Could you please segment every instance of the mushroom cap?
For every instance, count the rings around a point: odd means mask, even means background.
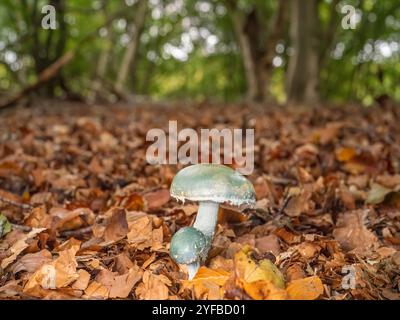
[[[198,261],[202,260],[204,255],[207,251],[207,247],[208,243],[206,236],[202,232],[197,229],[193,227],[184,227],[177,231],[174,235],[171,241],[170,248],[170,255],[177,263],[182,264],[189,264]]]
[[[195,164],[187,167],[179,171],[173,179],[170,190],[171,196],[184,202],[184,200],[199,201],[211,201],[219,203],[227,203],[234,206],[248,205],[251,206],[255,204],[255,193],[254,188],[250,181],[238,172],[226,166],[218,164]]]

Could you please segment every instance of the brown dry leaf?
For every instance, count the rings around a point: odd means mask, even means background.
[[[301,236],[299,235],[297,235],[290,231],[286,230],[286,228],[279,228],[275,230],[274,233],[276,235],[288,244],[290,245],[298,243],[301,241]]]
[[[297,246],[296,247],[297,250],[304,258],[311,259],[318,253],[320,252],[321,248],[321,247],[314,243],[310,242],[303,242]]]
[[[130,230],[127,236],[128,242],[136,246],[139,251],[152,246],[153,242],[152,221],[148,216],[144,216],[138,218],[131,222],[128,222],[129,230]]]
[[[33,228],[29,233],[24,235],[22,238],[15,242],[11,248],[9,249],[11,253],[12,254],[8,257],[2,260],[1,264],[1,268],[4,269],[8,267],[11,263],[15,261],[18,255],[30,245],[26,242],[26,241],[34,237],[38,234],[47,229],[43,228]]]
[[[242,250],[235,254],[234,260],[235,272],[235,280],[238,287],[243,288],[247,295],[256,300],[279,300],[286,299],[287,295],[285,289],[285,281],[283,276],[279,270],[270,260],[264,259],[257,262],[252,259],[252,249],[248,246],[244,246]]]
[[[35,228],[41,228],[39,227],[47,228],[51,228],[51,224],[52,220],[51,216],[47,214],[46,209],[44,205],[31,209],[33,210],[31,212],[25,221],[25,225]]]
[[[272,252],[275,256],[279,254],[282,251],[280,246],[279,239],[276,235],[272,234],[270,235],[258,238],[255,239],[255,246],[263,255],[263,253]]]
[[[111,287],[109,293],[109,298],[124,298],[128,297],[128,296],[135,285],[143,276],[143,271],[141,271],[139,267],[135,267],[130,269],[127,274],[117,276],[114,278],[114,282]]]
[[[172,285],[171,281],[167,277],[163,275],[156,275],[149,271],[145,271],[143,275],[143,282],[136,288],[135,292],[139,299],[146,300],[167,300],[169,295],[168,294],[168,287]]]
[[[81,268],[78,272],[79,278],[72,284],[72,288],[78,290],[85,290],[88,286],[90,279],[90,275],[86,270],[82,269]]]
[[[116,209],[113,213],[110,219],[109,219],[105,228],[104,235],[104,240],[107,242],[114,242],[124,238],[127,234],[129,230],[127,221],[126,217],[126,213],[124,209]]]
[[[129,196],[130,197],[125,198],[122,202],[123,207],[127,209],[129,211],[139,211],[144,209],[145,205],[144,201],[142,196],[136,193],[134,193]]]
[[[27,254],[20,258],[13,266],[13,273],[17,273],[21,271],[26,271],[30,273],[34,272],[38,269],[44,264],[48,263],[52,261],[52,256],[50,252],[48,250],[44,249],[36,253],[33,253]]]
[[[328,123],[324,128],[320,128],[314,131],[311,137],[311,142],[318,142],[322,145],[325,145],[331,142],[337,138],[339,131],[343,126],[343,123],[335,122],[331,122],[333,123]]]
[[[372,247],[376,247],[378,244],[378,240],[376,236],[369,230],[365,227],[364,222],[364,217],[367,213],[367,211],[361,210],[356,210],[350,211],[344,213],[339,216],[336,229],[334,229],[333,234],[334,238],[340,243],[345,250],[351,250],[355,249],[358,251],[362,251]]]
[[[79,278],[79,273],[75,270],[78,264],[75,257],[76,254],[79,249],[79,246],[75,246],[71,248],[60,252],[59,257],[52,262],[48,264],[43,265],[40,269],[35,272],[26,284],[23,292],[34,295],[37,291],[37,287],[40,287],[44,289],[53,289],[62,288],[67,286]]]
[[[101,270],[97,276],[95,280],[107,288],[109,296],[109,298],[126,298],[129,294],[136,283],[141,279],[143,275],[143,271],[137,266],[133,266],[126,274],[119,275],[106,269]]]
[[[188,204],[183,205],[180,207],[179,208],[183,210],[186,216],[190,216],[196,213],[197,213],[198,209],[198,205],[188,203]]]
[[[170,198],[170,194],[168,189],[160,189],[155,191],[144,194],[143,197],[146,203],[149,210],[155,210],[160,208],[164,205],[169,202]]]
[[[292,264],[294,265],[289,266],[286,272],[286,275],[287,281],[291,281],[299,279],[305,278],[305,273],[299,263]]]
[[[105,286],[98,282],[94,281],[92,281],[85,291],[85,298],[100,299],[107,299],[109,295],[109,290]]]
[[[159,227],[159,228],[153,230],[152,233],[152,242],[151,249],[155,251],[160,249],[164,246],[162,245],[163,241],[163,227]]]
[[[233,260],[231,259],[224,258],[223,256],[219,255],[215,257],[209,262],[209,267],[212,269],[221,269],[230,272],[232,271],[234,267]]]
[[[288,216],[293,217],[299,216],[303,213],[309,213],[314,211],[315,207],[315,203],[311,200],[313,188],[312,184],[305,184],[299,191],[298,188],[290,188],[289,194],[293,196],[289,200],[286,207],[285,212]]]
[[[220,269],[212,269],[202,266],[192,280],[182,280],[182,289],[189,289],[193,291],[196,299],[204,299],[215,300],[222,299],[224,295],[224,289],[223,287],[229,277],[230,273],[224,270]]]
[[[8,200],[15,203],[22,204],[22,202],[23,202],[21,197],[5,190],[4,189],[0,189],[0,197],[4,199]]]
[[[92,210],[88,208],[78,208],[71,211],[63,208],[52,208],[49,213],[52,216],[53,226],[56,230],[60,231],[73,230],[86,226],[93,224],[95,216]]]
[[[115,259],[115,270],[120,274],[126,274],[134,265],[132,261],[130,260],[129,256],[125,253],[120,253]]]
[[[317,276],[312,276],[305,278],[301,279],[293,280],[289,283],[286,289],[290,299],[297,300],[314,300],[324,293],[324,288],[321,279]]]

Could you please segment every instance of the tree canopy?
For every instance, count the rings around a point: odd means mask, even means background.
[[[114,1],[98,0],[21,1],[3,0],[0,4],[0,92],[2,96],[8,96],[35,81],[39,74],[69,50],[76,50],[76,57],[57,74],[56,79],[43,89],[43,94],[56,96],[77,95],[90,99],[100,98],[115,100],[121,93],[139,96],[149,96],[156,100],[179,99],[230,101],[247,98],[252,88],[249,98],[284,102],[290,99],[308,99],[300,94],[312,80],[318,83],[310,90],[315,90],[320,100],[333,102],[354,101],[368,105],[381,96],[387,96],[400,101],[400,88],[396,85],[400,72],[400,5],[397,1],[359,0],[310,0],[313,6],[302,13],[296,9],[296,1],[301,9],[307,3],[303,0],[281,1],[244,0],[237,1],[221,0],[118,0]],[[54,5],[56,12],[57,28],[52,30],[41,29],[42,7],[47,4]],[[341,21],[347,17],[341,10],[347,4],[355,7],[355,29],[344,29]],[[302,49],[308,60],[314,54],[314,62],[304,60],[301,55]],[[310,75],[309,68],[315,69]]]

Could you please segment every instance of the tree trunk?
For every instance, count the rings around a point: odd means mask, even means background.
[[[265,102],[268,97],[268,91],[273,69],[272,61],[275,55],[275,49],[278,42],[282,37],[286,24],[286,11],[287,0],[279,0],[278,7],[276,13],[269,26],[267,31],[261,22],[256,7],[245,15],[237,6],[235,1],[226,0],[227,7],[230,9],[235,31],[242,56],[245,71],[247,86],[247,97],[249,101],[258,102]]]
[[[291,5],[291,24],[290,29],[291,45],[293,49],[293,54],[290,58],[287,74],[287,91],[288,101],[294,103],[315,103],[319,101],[319,96],[318,87],[320,67],[320,56],[318,42],[318,30],[319,26],[318,11],[318,0],[309,0],[305,1],[299,0],[292,0]]]
[[[107,33],[105,40],[104,38],[105,43],[104,47],[103,47],[99,56],[98,61],[95,72],[95,75],[92,86],[92,97],[93,101],[97,101],[101,96],[101,90],[103,86],[102,83],[104,79],[107,69],[109,58],[111,52],[112,46],[112,28],[106,27]],[[102,8],[103,10],[104,18],[107,19],[108,14],[107,9],[107,5],[106,0],[104,0]]]
[[[235,12],[231,15],[233,16],[233,21],[238,40],[239,46],[242,54],[243,64],[245,72],[247,87],[247,99],[250,101],[255,101],[261,95],[259,91],[260,86],[258,83],[256,68],[256,62],[253,57],[252,52],[250,40],[245,32],[244,23],[244,18],[239,12]]]
[[[115,86],[116,91],[123,92],[124,85],[127,79],[128,73],[131,67],[134,63],[134,61],[137,55],[138,47],[141,34],[143,30],[147,9],[147,0],[141,0],[138,4],[137,11],[133,23],[130,27],[131,27],[130,41],[126,49],[119,69]]]

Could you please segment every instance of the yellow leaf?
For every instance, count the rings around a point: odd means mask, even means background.
[[[285,284],[284,278],[282,274],[279,270],[270,260],[264,259],[256,263],[252,258],[252,251],[249,246],[245,246],[236,254],[234,259],[236,280],[238,285],[242,287],[244,290],[251,298],[259,300],[276,299],[286,299]]]
[[[322,293],[323,295],[324,290],[322,282],[318,276],[309,277],[302,279],[294,280],[290,282],[286,290],[292,300],[313,300],[318,298]]]
[[[222,299],[224,295],[224,289],[222,288],[228,279],[229,277],[229,272],[221,269],[210,269],[206,267],[202,266],[198,271],[195,277],[191,280],[186,280],[182,281],[182,289],[188,289],[193,290],[195,295],[196,299],[208,299],[213,300],[218,299]]]

